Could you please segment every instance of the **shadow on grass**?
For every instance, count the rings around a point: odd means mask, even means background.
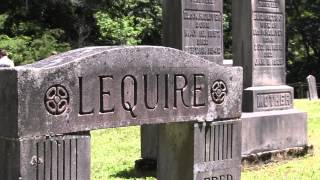
[[[112,175],[111,176],[111,177],[118,178],[128,179],[133,178],[141,178],[152,177],[156,177],[156,172],[154,171],[139,171],[134,168],[130,169],[129,169],[118,172],[116,174]]]

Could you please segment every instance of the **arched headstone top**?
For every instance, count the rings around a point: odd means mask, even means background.
[[[104,66],[125,67],[170,67],[186,67],[190,66],[197,67],[195,66],[202,67],[208,65],[212,66],[216,66],[216,64],[208,61],[201,58],[195,58],[195,56],[176,49],[164,47],[156,46],[110,46],[112,47],[104,46],[96,47],[89,47],[72,50],[67,52],[56,55],[35,63],[18,67],[21,68],[26,68],[47,69],[56,68],[69,65],[83,64],[100,63],[105,62]]]
[[[136,47],[91,47],[74,50],[51,57],[33,64],[17,67],[12,69],[0,70],[0,83],[7,85],[0,87],[1,112],[2,116],[0,120],[6,126],[0,126],[0,135],[25,137],[29,136],[59,134],[123,126],[190,121],[214,121],[241,117],[242,69],[237,67],[224,67],[187,53],[172,48],[145,46]],[[14,131],[8,131],[9,127],[16,127]],[[8,114],[8,109],[15,112]]]

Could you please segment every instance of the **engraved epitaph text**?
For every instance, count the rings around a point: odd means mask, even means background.
[[[284,6],[280,0],[253,0],[252,25],[252,58],[255,77],[254,78],[254,82],[256,82],[256,85],[281,85],[285,83],[285,65],[286,67],[285,58],[285,19]]]
[[[183,28],[182,30],[184,42],[183,45],[183,50],[189,53],[200,56],[207,59],[211,60],[218,56],[222,58],[223,50],[223,46],[222,37],[223,39],[222,23],[223,19],[222,14],[222,9],[221,2],[216,0],[189,0],[185,2],[185,6],[183,10]]]
[[[206,97],[208,89],[207,84],[207,78],[205,74],[199,73],[192,74],[180,72],[178,73],[170,73],[164,74],[160,73],[144,74],[134,74],[115,75],[109,74],[96,77],[98,87],[91,87],[88,91],[85,79],[86,77],[78,77],[79,91],[79,116],[85,116],[97,114],[113,115],[117,112],[123,112],[130,118],[139,118],[141,111],[154,113],[175,111],[181,109],[194,109],[205,108],[207,105],[208,98]],[[94,99],[92,91],[99,92],[98,94],[99,104],[91,103],[89,99]],[[219,98],[224,93],[223,91],[219,92]],[[226,89],[226,84],[222,87]],[[116,93],[118,91],[121,93]]]

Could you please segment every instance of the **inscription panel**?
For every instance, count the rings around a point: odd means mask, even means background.
[[[109,74],[99,74],[95,77],[83,75],[78,77],[79,91],[79,95],[78,99],[79,105],[79,109],[78,114],[79,118],[88,118],[96,116],[104,116],[104,118],[116,120],[117,119],[136,119],[140,121],[146,119],[160,118],[166,116],[165,114],[187,116],[192,115],[192,113],[198,114],[202,114],[206,111],[208,104],[208,74],[204,71],[201,72],[194,68],[183,68],[182,70],[177,68],[162,69],[154,68],[151,74],[148,69],[140,68],[139,72],[133,71],[125,72],[126,70],[116,72],[108,68]]]
[[[257,101],[257,108],[260,109],[272,109],[285,108],[289,108],[293,106],[293,97],[291,93],[292,92],[282,92],[280,93],[258,93],[256,97]]]
[[[194,180],[240,180],[241,162],[239,161],[229,161],[224,163],[220,162],[214,164],[210,163],[207,163],[207,171],[196,172]],[[233,162],[233,166],[235,167],[230,167]]]
[[[285,58],[285,18],[284,7],[281,0],[253,0],[252,25],[252,56],[254,71],[254,75],[253,80],[255,85],[280,85],[285,84],[285,67],[286,63]]]
[[[221,180],[219,179],[228,180],[237,180],[240,178],[240,174],[241,168],[240,169],[241,159],[241,142],[241,121],[235,120],[231,120],[229,121],[209,123],[207,122],[205,126],[200,124],[195,124],[195,147],[194,151],[195,153],[194,176],[193,180]]]
[[[241,114],[240,102],[242,89],[241,68],[231,68],[221,67],[215,64],[184,52],[169,48],[157,47],[105,48],[103,52],[98,46],[97,48],[86,48],[65,53],[52,59],[48,59],[35,64],[18,68],[18,92],[24,92],[19,94],[19,122],[21,122],[19,130],[22,136],[26,136],[59,133],[65,133],[124,126],[189,121],[197,121],[238,118]],[[81,53],[86,56],[81,57]]]
[[[183,10],[182,20],[183,20],[182,34],[183,38],[183,50],[189,53],[200,56],[211,61],[223,59],[223,28],[222,24],[223,20],[222,9],[222,5],[221,1],[215,0],[189,0],[185,2],[185,7]]]

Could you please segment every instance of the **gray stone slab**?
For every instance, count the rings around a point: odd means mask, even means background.
[[[241,120],[231,120],[227,121],[210,123],[199,123],[193,124],[191,123],[160,125],[159,132],[159,153],[157,177],[160,180],[204,180],[221,179],[238,180],[240,179],[241,161]]]
[[[224,65],[223,56],[223,0],[207,1],[202,0],[198,1],[172,0],[163,0],[163,19],[164,23],[163,44],[165,46],[176,48],[207,59],[221,65]],[[141,135],[142,143],[141,141],[142,158],[154,159],[155,161],[157,152],[156,143],[158,138],[156,126],[149,126],[147,125],[142,127]],[[233,66],[229,64],[228,66]]]
[[[223,5],[222,0],[198,0],[194,1],[178,0],[164,0],[163,10],[164,28],[164,37],[163,45],[166,46],[182,50],[192,54],[197,55],[219,64],[223,64]]]
[[[159,126],[161,125],[142,125],[140,129],[141,137],[141,158],[143,159],[150,160],[155,160],[157,159],[159,140],[158,141]]]
[[[309,99],[313,100],[317,100],[318,98],[317,86],[316,82],[316,78],[314,76],[310,75],[307,78],[309,90]]]
[[[0,177],[9,180],[30,180],[50,180],[48,179],[55,180],[61,179],[70,180],[90,180],[90,134],[83,134],[81,135],[69,135],[50,137],[42,137],[23,139],[13,139],[0,137]]]
[[[244,90],[243,111],[244,112],[259,112],[264,111],[281,110],[292,109],[293,107],[294,91],[292,87],[284,85],[280,86],[269,86],[253,87],[247,88]]]
[[[243,111],[249,113],[244,113],[242,117],[243,121],[242,138],[242,154],[248,155],[252,153],[265,152],[272,150],[278,150],[307,145],[307,119],[306,114],[292,109],[294,96],[293,92],[293,88],[285,85],[286,81],[285,40],[285,0],[237,0],[232,2],[233,40],[233,52],[234,64],[244,67],[244,90]]]
[[[244,67],[244,87],[263,86],[284,85],[286,78],[285,45],[285,0],[276,0],[272,1],[268,0],[238,0],[233,2],[232,1],[233,31],[233,50],[234,64]]]
[[[21,66],[11,69],[0,69],[0,83],[8,86],[1,86],[0,98],[1,104],[0,135],[10,137],[26,137],[74,132],[105,128],[135,125],[204,120],[213,121],[219,119],[239,118],[241,114],[242,69],[238,67],[226,67],[220,66],[193,55],[170,48],[142,46],[144,47],[94,47],[75,50],[55,56],[31,65]],[[11,103],[10,99],[16,100]]]
[[[278,111],[263,112],[249,113],[243,113],[242,118],[242,155],[248,155],[266,151],[279,150],[296,147],[303,147],[307,145],[307,114],[296,110],[282,110]]]

